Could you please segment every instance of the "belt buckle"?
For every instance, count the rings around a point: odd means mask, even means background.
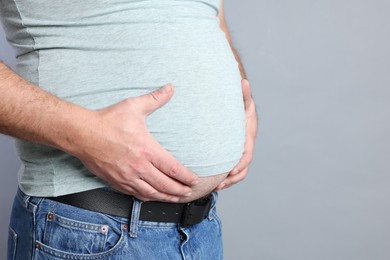
[[[186,227],[190,225],[196,224],[200,222],[208,216],[209,211],[211,207],[212,198],[211,194],[207,196],[207,197],[196,200],[192,202],[188,202],[185,206],[183,212],[182,217],[180,222],[182,227]],[[203,203],[200,206],[199,203]]]

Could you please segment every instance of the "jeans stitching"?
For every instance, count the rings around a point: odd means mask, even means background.
[[[131,216],[130,221],[130,228],[129,233],[130,237],[136,238],[137,237],[140,212],[142,203],[142,201],[134,197],[133,200],[133,204]]]
[[[209,213],[207,217],[210,221],[213,220],[214,217],[213,212],[216,208],[216,206],[218,198],[218,193],[216,192],[212,192],[212,205],[211,205]]]
[[[16,255],[17,239],[17,234],[13,228],[11,227],[9,227],[9,239],[11,239],[13,244],[7,246],[11,246],[12,245],[11,252],[9,252],[9,254],[10,260],[14,260]],[[7,242],[10,243],[11,243],[11,241]]]

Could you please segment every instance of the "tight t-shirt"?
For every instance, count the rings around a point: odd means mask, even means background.
[[[220,28],[218,16],[220,0],[115,0],[111,1],[93,0],[32,1],[20,0],[0,0],[0,16],[8,41],[14,47],[17,63],[16,72],[25,79],[39,87],[63,99],[90,109],[101,109],[129,97],[134,97],[149,93],[169,82],[175,86],[174,95],[165,105],[146,117],[147,128],[155,139],[180,162],[199,176],[212,176],[231,170],[239,161],[244,150],[245,134],[245,114],[241,86],[241,78],[238,65],[224,33]],[[27,194],[37,196],[57,196],[109,185],[88,170],[78,158],[52,147],[15,138],[16,150],[23,164],[19,172],[19,187]]]

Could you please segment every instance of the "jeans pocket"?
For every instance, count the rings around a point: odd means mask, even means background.
[[[9,228],[8,242],[7,249],[7,259],[10,260],[14,260],[15,258],[17,242],[17,235],[15,231],[10,227]]]
[[[46,215],[41,241],[37,241],[36,245],[39,250],[39,254],[50,254],[57,257],[61,257],[65,259],[77,259],[73,257],[83,257],[83,259],[94,259],[93,256],[99,256],[99,259],[105,255],[110,255],[119,248],[120,243],[123,239],[124,235],[123,231],[108,224],[100,224],[73,219],[68,216],[66,217],[50,211]]]
[[[77,253],[97,253],[102,252],[107,238],[108,226],[104,225],[88,223],[74,220],[49,212],[47,215],[43,236],[43,243],[54,248],[56,248],[63,251]]]

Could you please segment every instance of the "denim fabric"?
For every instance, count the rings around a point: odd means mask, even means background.
[[[200,223],[183,228],[180,224],[164,222],[139,221],[139,213],[143,202],[135,199],[132,215],[128,218],[118,217],[82,209],[50,200],[46,198],[29,196],[18,190],[14,201],[9,229],[8,252],[8,260],[25,260],[34,259],[38,260],[79,259],[85,260],[90,259],[149,259],[167,260],[184,259],[216,260],[223,259],[223,249],[221,227],[221,221],[217,214],[216,207],[218,193],[214,192],[212,206],[208,217]]]

